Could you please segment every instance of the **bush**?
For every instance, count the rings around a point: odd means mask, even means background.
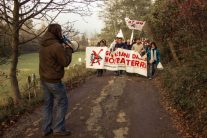
[[[150,9],[150,13],[146,18],[149,25],[152,31],[153,38],[158,44],[158,46],[161,52],[161,60],[163,64],[164,62],[165,70],[161,74],[161,78],[162,84],[169,96],[169,100],[174,104],[174,106],[182,112],[184,112],[184,116],[185,122],[187,122],[190,129],[192,135],[195,137],[194,132],[203,137],[207,137],[207,69],[207,64],[204,62],[207,61],[207,39],[207,35],[205,35],[207,32],[207,24],[205,23],[207,15],[206,13],[207,9],[207,3],[203,1],[187,1],[183,0],[177,1],[156,0],[154,5]]]
[[[170,65],[161,73],[161,80],[164,88],[166,88],[168,93],[170,96],[169,98],[174,105],[181,111],[185,113],[184,117],[189,124],[191,132],[195,132],[200,134],[204,136],[207,136],[206,127],[207,129],[207,97],[206,99],[207,93],[207,73],[206,75],[207,68],[206,63],[205,63],[201,61],[199,62],[195,62],[192,64],[188,63],[183,66],[179,67],[177,67]]]

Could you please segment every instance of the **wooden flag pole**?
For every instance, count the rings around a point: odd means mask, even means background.
[[[133,40],[134,34],[134,30],[133,28],[131,35],[130,41],[130,45],[131,45]]]

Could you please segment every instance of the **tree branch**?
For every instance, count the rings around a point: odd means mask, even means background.
[[[37,8],[38,4],[39,4],[40,0],[39,0],[35,3],[37,4],[34,4],[34,5],[31,9],[26,12],[19,14],[20,16],[24,16],[29,14],[30,13],[36,8]]]
[[[26,0],[22,2],[21,1],[20,6],[24,5],[30,1],[32,0]]]
[[[13,23],[9,20],[12,20],[12,16],[11,18],[7,13],[7,9],[5,0],[3,0],[3,5],[1,2],[1,5],[3,9],[1,9],[2,15],[1,14],[0,18],[5,21],[8,25],[11,25]],[[3,18],[3,16],[4,16],[4,17]]]
[[[20,42],[20,44],[24,44],[37,38],[41,35],[46,31],[47,27],[43,30],[43,31],[36,35],[34,32],[35,37],[32,38],[22,42]],[[49,24],[51,24],[58,16],[61,12],[61,9],[51,21]],[[29,28],[28,25],[27,27]],[[31,29],[31,28],[30,27],[30,29]]]
[[[37,13],[33,13],[20,21],[20,28],[24,23],[24,22],[34,17],[39,14],[43,11],[48,7],[49,7],[49,6],[53,1],[54,0],[50,0],[41,10],[37,11],[35,12]]]

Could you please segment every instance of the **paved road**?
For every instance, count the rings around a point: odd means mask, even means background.
[[[153,85],[152,80],[137,76],[130,76],[114,77],[112,72],[108,72],[102,77],[93,76],[90,78],[83,84],[79,87],[69,92],[70,100],[70,111],[66,117],[66,125],[72,132],[71,138],[178,138],[179,136],[176,131],[172,126],[169,116],[159,103],[159,90]],[[24,115],[15,126],[11,128],[5,133],[4,137],[17,137],[21,138],[26,137],[38,138],[41,137],[40,125],[41,123],[41,107],[35,110],[34,113]]]

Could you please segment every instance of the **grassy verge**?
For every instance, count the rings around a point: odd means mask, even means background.
[[[27,83],[27,78],[30,74],[30,77],[33,73],[36,74],[37,78],[39,78],[39,53],[30,53],[28,54],[23,54],[19,57],[18,68],[17,66],[18,72],[18,77],[20,90],[21,92],[25,91]],[[8,97],[12,97],[13,95],[12,91],[11,93],[11,88],[9,79],[7,78],[6,80],[5,78],[0,76],[0,82],[4,82],[0,84],[0,105],[4,105],[7,100]],[[84,62],[85,56],[85,51],[80,51],[82,52],[77,52],[73,54],[72,64],[71,62],[70,66],[72,66],[79,63],[78,59],[81,58],[82,60],[82,62]],[[10,62],[9,60],[6,64],[1,65],[0,71],[4,72],[7,76],[9,74]]]
[[[185,62],[184,66],[179,67],[175,67],[177,66],[171,64],[165,65],[165,70],[161,71],[160,80],[162,85],[165,89],[166,94],[167,98],[178,111],[182,113],[182,117],[181,117],[186,123],[187,127],[187,131],[191,136],[195,137],[199,136],[203,137],[207,137],[207,66],[205,62],[202,61],[207,59],[205,55],[201,55],[201,56],[200,60],[195,60],[195,57],[193,57],[193,61]]]

